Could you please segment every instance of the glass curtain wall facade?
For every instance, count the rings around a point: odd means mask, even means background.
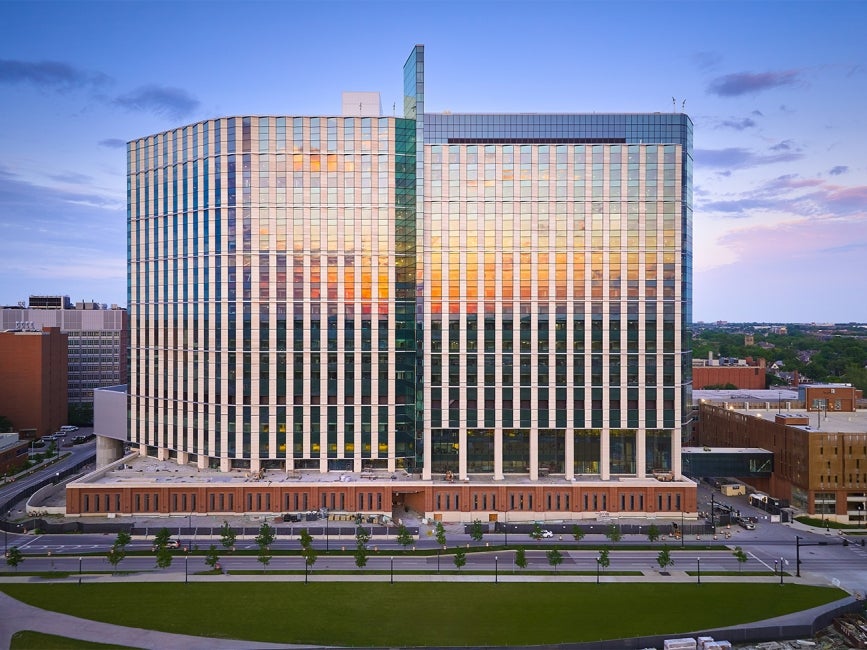
[[[655,471],[680,473],[681,432],[687,425],[690,380],[691,188],[692,124],[683,114],[623,115],[426,115],[424,133],[425,170],[422,213],[424,224],[423,422],[431,429],[425,446],[426,476],[490,473],[494,480],[508,479],[510,474],[529,474],[531,479],[559,472],[569,479],[622,475],[644,477]]]
[[[416,377],[415,121],[381,117],[238,117],[206,121],[134,141],[128,144],[129,301],[131,325],[130,438],[145,454],[216,468],[358,470],[365,466],[392,469],[415,464]]]
[[[418,470],[422,480],[479,475],[495,480],[559,475],[571,481],[668,472],[680,477],[680,439],[689,422],[690,387],[692,122],[684,114],[424,114],[424,47],[415,46],[404,66],[404,117],[231,117],[205,121],[133,141],[128,146],[129,301],[131,329],[129,438],[147,455],[221,469]]]

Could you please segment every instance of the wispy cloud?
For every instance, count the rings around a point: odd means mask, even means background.
[[[192,112],[199,106],[200,102],[182,89],[163,86],[149,85],[140,87],[129,93],[115,98],[114,103],[128,110],[148,112],[158,115],[164,115],[175,118],[181,118]]]
[[[98,145],[104,147],[108,148],[121,149],[126,147],[126,141],[116,138],[111,138],[107,139],[104,139],[98,142]]]
[[[849,167],[845,165],[839,165],[835,166],[829,171],[830,175],[835,176],[843,175],[849,171]]]
[[[63,62],[57,61],[44,61],[36,62],[6,59],[0,59],[0,83],[9,84],[31,84],[38,87],[64,91],[76,88],[91,87],[97,87],[110,83],[111,79],[103,73],[86,71]]]
[[[116,300],[108,296],[122,296],[125,271],[125,234],[126,224],[123,197],[101,194],[84,187],[74,191],[28,182],[4,169],[0,169],[0,205],[4,206],[0,218],[0,236],[5,246],[4,260],[0,267],[0,286],[18,288],[23,299],[28,293],[55,292],[75,294],[78,286],[86,284],[91,290],[97,287],[105,294],[94,298]],[[52,180],[66,183],[88,179],[82,174],[67,173],[55,175]]]
[[[732,97],[747,94],[753,94],[770,89],[795,84],[800,81],[799,72],[794,70],[788,71],[756,73],[747,72],[735,73],[718,77],[712,80],[708,88],[709,93],[723,97]]]
[[[67,184],[83,184],[92,183],[93,177],[75,172],[64,172],[66,173],[49,175],[48,178],[57,182]]]
[[[738,131],[742,131],[746,129],[755,127],[756,123],[752,118],[746,117],[744,118],[731,118],[720,122],[718,128],[730,128]]]
[[[777,177],[748,192],[731,199],[704,201],[702,196],[696,196],[696,203],[705,214],[730,219],[753,218],[763,214],[787,215],[792,219],[810,219],[815,228],[815,220],[845,219],[857,219],[867,231],[867,186],[846,187],[829,183],[817,178],[804,178],[791,174]]]
[[[720,149],[696,149],[693,154],[697,166],[727,169],[742,169],[782,162],[790,162],[802,158],[803,154],[798,150],[789,145],[781,147],[780,143],[769,148],[774,153],[758,153],[745,148],[735,147]]]

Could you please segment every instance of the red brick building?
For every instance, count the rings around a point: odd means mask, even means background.
[[[807,395],[806,408],[773,408],[769,402],[714,404],[703,402],[700,406],[699,444],[720,447],[758,447],[774,453],[773,474],[767,479],[748,478],[750,485],[775,497],[788,500],[792,505],[811,514],[845,522],[864,523],[867,519],[867,413],[855,410],[854,405],[860,393],[850,386],[827,385],[802,387],[801,395]]]
[[[58,327],[47,327],[39,330],[21,328],[0,333],[0,414],[8,418],[15,429],[23,433],[28,432],[28,437],[47,435],[66,423],[68,407],[67,396],[67,336]]]
[[[730,384],[739,389],[766,389],[766,366],[765,359],[761,358],[754,360],[749,358],[744,360],[694,360],[693,365],[693,389],[704,389],[708,387],[718,387],[725,386]]]

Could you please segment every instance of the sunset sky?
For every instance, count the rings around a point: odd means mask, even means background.
[[[200,120],[230,115],[339,115],[342,90],[379,90],[385,114],[402,107],[402,66],[414,43],[425,44],[427,112],[687,112],[694,120],[694,317],[696,321],[867,322],[867,301],[860,290],[867,256],[867,128],[867,2],[503,2],[489,1],[389,2],[4,2],[0,3],[0,227],[0,305],[15,304],[33,294],[62,294],[77,299],[126,305],[126,141]]]

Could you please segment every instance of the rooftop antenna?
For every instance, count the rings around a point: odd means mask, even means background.
[[[672,96],[673,112],[676,112],[676,98]]]
[[[681,112],[685,112],[685,106],[686,100],[684,99],[682,103]]]

